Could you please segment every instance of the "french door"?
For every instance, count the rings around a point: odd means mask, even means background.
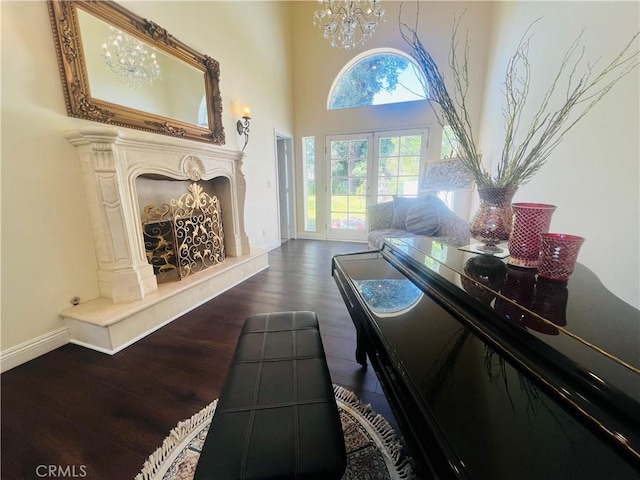
[[[371,173],[373,154],[371,147],[373,140],[373,134],[362,134],[358,135],[343,135],[326,137],[326,156],[328,187],[328,212],[327,239],[362,241],[367,239],[366,218],[366,209],[370,192],[369,184]]]
[[[358,241],[365,241],[367,236],[367,226],[366,209],[368,205],[390,200],[395,196],[418,196],[419,180],[426,164],[427,152],[427,129],[418,130],[327,136],[325,144],[327,172],[327,201],[328,223],[326,229],[328,239]]]

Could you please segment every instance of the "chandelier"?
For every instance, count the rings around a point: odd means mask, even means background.
[[[372,36],[379,21],[384,16],[385,10],[379,6],[380,0],[357,0],[353,1],[337,0],[320,0],[323,9],[315,11],[314,25],[319,26],[323,31],[324,38],[328,40],[332,47],[351,49],[358,45],[363,43]]]
[[[102,44],[103,52],[103,57],[106,63],[119,79],[130,87],[134,88],[138,88],[144,85],[151,85],[153,81],[160,78],[160,68],[156,59],[155,53],[150,53],[144,43],[137,39],[111,26],[107,43]]]

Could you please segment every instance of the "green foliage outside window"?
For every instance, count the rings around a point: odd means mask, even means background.
[[[382,53],[368,56],[358,61],[342,75],[332,93],[329,109],[348,108],[379,104],[424,99],[424,88],[419,78],[419,71],[409,59],[393,53]],[[381,101],[375,97],[384,91],[389,98]]]

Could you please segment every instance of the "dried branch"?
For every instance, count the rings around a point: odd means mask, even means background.
[[[580,46],[584,29],[567,49],[557,73],[542,98],[525,131],[521,133],[525,108],[528,104],[531,82],[531,66],[529,62],[530,30],[539,19],[531,23],[521,38],[514,53],[507,64],[503,86],[505,105],[502,112],[505,123],[505,134],[502,154],[497,166],[497,173],[493,177],[483,166],[480,153],[475,143],[467,102],[469,83],[469,41],[467,31],[461,56],[459,52],[458,30],[462,16],[454,19],[449,59],[454,95],[450,95],[445,84],[445,79],[431,55],[423,46],[417,33],[419,10],[418,6],[414,28],[401,21],[402,11],[400,7],[399,27],[401,35],[411,49],[411,54],[419,64],[426,79],[425,91],[427,98],[435,113],[437,121],[442,127],[450,126],[459,143],[453,147],[461,161],[472,173],[479,188],[498,186],[518,187],[528,182],[546,162],[553,151],[562,141],[567,132],[577,124],[610,90],[619,81],[639,66],[639,53],[636,44],[640,32],[635,34],[618,55],[599,71],[593,72],[596,64],[583,66],[585,48]],[[563,80],[567,82],[566,92],[560,108],[554,111],[551,107],[555,94]],[[587,70],[581,76],[580,70]]]

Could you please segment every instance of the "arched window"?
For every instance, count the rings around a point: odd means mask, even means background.
[[[399,50],[384,48],[386,49],[375,49],[364,52],[353,59],[343,68],[335,79],[329,94],[327,107],[329,110],[421,100],[426,99],[426,91],[424,78],[421,71],[415,62],[409,55]]]

